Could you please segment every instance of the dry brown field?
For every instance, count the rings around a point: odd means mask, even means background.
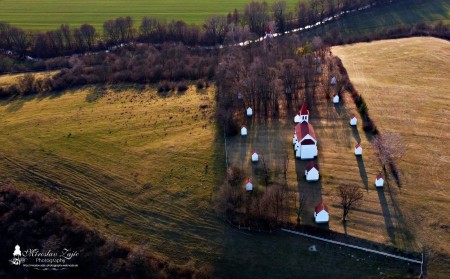
[[[356,88],[364,97],[368,105],[370,114],[381,131],[399,132],[408,148],[406,155],[398,164],[400,175],[400,186],[391,181],[390,189],[397,204],[397,208],[409,230],[413,233],[415,241],[420,247],[425,247],[429,252],[429,278],[446,277],[450,272],[450,220],[448,216],[450,209],[449,183],[450,179],[450,80],[448,75],[450,67],[450,42],[434,38],[420,37],[333,47],[333,54],[341,58]]]

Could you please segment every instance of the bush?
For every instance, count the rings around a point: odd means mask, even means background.
[[[205,82],[201,80],[200,80],[198,81],[197,81],[196,85],[197,89],[202,89],[206,87],[205,84]]]
[[[158,91],[159,93],[164,92],[169,92],[171,90],[171,86],[170,86],[169,82],[165,81],[161,83],[160,83],[158,87]]]
[[[177,91],[179,92],[183,92],[187,91],[189,87],[183,82],[181,82],[177,84]]]
[[[364,131],[372,133],[374,135],[378,134],[378,128],[377,130],[376,126],[373,121],[370,117],[367,117],[363,124],[363,129]]]

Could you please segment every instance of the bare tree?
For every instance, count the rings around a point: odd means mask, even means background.
[[[30,36],[21,29],[15,27],[11,27],[9,31],[9,37],[11,41],[12,45],[12,49],[18,54],[21,56],[25,55],[26,50],[30,44],[31,43],[30,38]]]
[[[296,60],[292,59],[286,59],[282,61],[280,73],[284,88],[285,96],[286,94],[287,104],[288,108],[290,108],[292,101],[292,97],[293,95],[297,90],[299,86],[299,80],[300,70]]]
[[[308,16],[310,13],[310,7],[305,4],[306,3],[300,2],[299,3],[296,8],[297,19],[297,23],[299,27],[304,27],[309,24],[310,24]]]
[[[88,48],[88,50],[92,50],[93,47],[95,42],[96,31],[94,27],[91,25],[87,24],[83,24],[80,28],[79,30],[84,41]]]
[[[286,10],[287,6],[285,1],[279,1],[272,4],[272,8],[274,20],[276,24],[277,30],[277,32],[284,33],[286,30]]]
[[[220,197],[218,205],[218,209],[228,215],[232,214],[237,210],[241,208],[245,201],[245,190],[242,184],[245,177],[245,173],[241,169],[234,167],[228,169],[227,173],[227,177],[225,183],[221,186],[220,193]]]
[[[285,221],[287,216],[287,198],[288,196],[286,188],[279,184],[275,184],[268,188],[264,194],[261,199],[261,209],[263,213],[263,216],[267,221],[275,223],[275,224],[281,221]]]
[[[63,24],[60,26],[60,30],[63,36],[64,40],[64,44],[67,51],[69,51],[72,49],[73,39],[72,33],[69,25],[65,24]]]
[[[374,149],[375,154],[382,166],[384,171],[386,170],[386,165],[391,164],[400,159],[405,155],[406,151],[406,147],[398,133],[390,132],[385,132],[376,136],[375,137],[372,142]]]
[[[226,33],[227,22],[226,17],[222,16],[215,16],[206,20],[205,24],[203,26],[205,30],[205,37],[206,41],[214,45],[218,43],[222,43],[225,37]]]
[[[287,185],[287,175],[289,164],[289,152],[286,151],[283,157],[283,173],[285,181],[285,185]]]
[[[296,219],[297,223],[300,223],[301,221],[301,215],[304,209],[306,202],[306,197],[305,195],[301,195],[298,193],[291,193],[291,199],[293,200],[295,211],[297,217]]]
[[[339,198],[340,196],[340,203],[343,208],[343,216],[342,218],[343,222],[346,222],[347,215],[349,214],[350,210],[357,206],[359,206],[363,197],[363,193],[358,185],[352,184],[340,184],[337,189],[337,194]]]
[[[260,155],[263,168],[264,178],[266,189],[267,187],[270,179],[269,172],[265,159],[264,155],[262,154]]]
[[[250,2],[245,8],[244,18],[250,29],[250,31],[259,35],[263,35],[265,30],[266,25],[270,19],[268,12],[268,6],[266,2],[261,3],[259,2]]]

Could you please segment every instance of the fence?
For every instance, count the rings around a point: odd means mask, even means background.
[[[355,245],[345,243],[327,239],[320,237],[315,236],[287,229],[282,228],[281,231],[313,239],[333,244],[351,248],[368,252],[381,255],[388,257],[394,258],[400,260],[406,261],[412,263],[420,264],[421,266],[421,271],[420,278],[423,278],[424,274],[423,273],[423,265],[424,261],[423,254],[422,252],[422,258],[421,260],[417,260],[404,257],[375,250],[357,246]]]

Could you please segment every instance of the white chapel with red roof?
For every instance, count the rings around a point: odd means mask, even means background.
[[[312,159],[318,155],[317,140],[313,127],[309,122],[309,111],[306,107],[306,102],[304,102],[299,113],[294,120],[299,120],[298,124],[295,127],[293,141],[295,152],[296,158],[305,159]]]

